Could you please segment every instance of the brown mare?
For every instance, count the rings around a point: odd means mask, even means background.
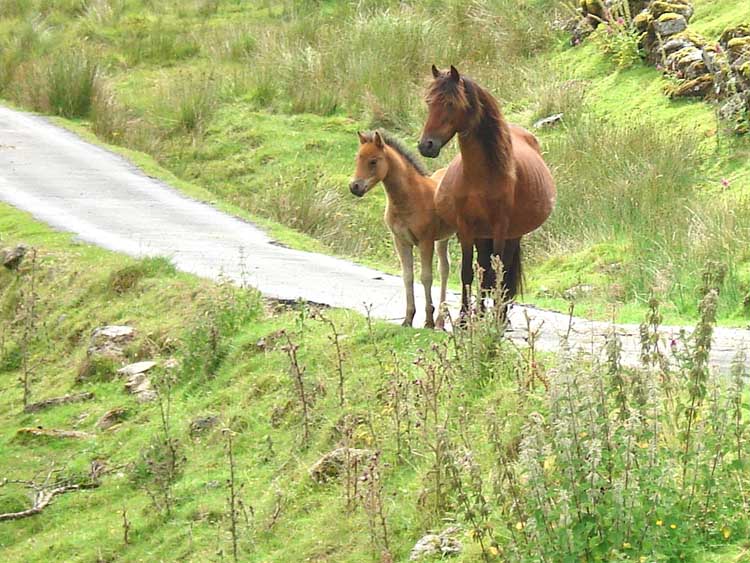
[[[520,127],[510,125],[505,121],[497,101],[473,80],[463,76],[451,65],[450,71],[442,72],[432,65],[433,80],[425,95],[429,112],[419,145],[419,152],[426,157],[437,157],[442,147],[457,133],[460,151],[450,164],[436,195],[436,208],[439,216],[455,222],[462,252],[462,313],[468,312],[474,275],[473,268],[473,247],[477,248],[478,262],[484,273],[482,289],[486,291],[495,286],[496,282],[491,260],[493,255],[499,257],[503,266],[503,289],[508,302],[516,295],[521,283],[520,238],[543,224],[552,212],[556,197],[555,185],[550,172],[542,158],[538,142],[532,134]]]
[[[411,326],[416,309],[414,300],[413,273],[413,247],[418,246],[421,259],[421,280],[424,287],[426,304],[426,316],[425,327],[431,328],[435,326],[431,292],[433,254],[436,241],[441,281],[440,304],[445,303],[449,266],[447,249],[448,239],[456,229],[436,215],[434,199],[437,186],[446,169],[439,170],[431,178],[422,164],[397,141],[384,132],[375,131],[368,133],[358,133],[360,144],[356,160],[356,170],[349,189],[354,195],[361,197],[380,182],[384,184],[387,197],[385,221],[392,233],[401,264],[407,304],[404,326]],[[438,314],[438,328],[443,326],[442,314]]]

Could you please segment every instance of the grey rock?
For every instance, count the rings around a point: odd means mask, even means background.
[[[663,43],[662,47],[664,54],[668,57],[672,54],[682,49],[695,46],[690,40],[683,38],[672,38]]]
[[[130,364],[125,366],[117,370],[117,374],[129,377],[144,373],[150,370],[158,364],[154,361],[143,361]]]
[[[139,402],[148,402],[156,399],[157,395],[152,386],[150,379],[146,376],[145,372],[140,372],[129,375],[124,387],[128,393],[134,394]]]
[[[670,36],[684,31],[687,27],[687,20],[682,16],[674,13],[674,17],[667,19],[660,19],[653,22],[655,31],[662,37]]]
[[[199,434],[216,426],[219,421],[219,417],[216,415],[208,415],[194,419],[190,424],[190,434],[195,435]]]
[[[458,527],[452,526],[444,530],[438,534],[431,533],[424,536],[415,544],[411,551],[409,561],[417,561],[429,557],[439,556],[441,557],[454,556],[460,554],[462,550],[462,544],[454,537],[459,531]]]
[[[561,122],[563,118],[564,113],[557,113],[544,118],[537,121],[532,126],[537,129],[553,126]]]
[[[91,356],[97,355],[109,357],[116,360],[122,360],[124,357],[123,347],[134,339],[136,330],[132,327],[123,325],[110,325],[95,329],[92,333],[88,350],[88,355]]]
[[[346,469],[347,458],[348,459],[350,467],[363,462],[374,453],[372,450],[340,447],[326,454],[320,459],[310,468],[309,473],[314,482],[321,484],[338,479]]]

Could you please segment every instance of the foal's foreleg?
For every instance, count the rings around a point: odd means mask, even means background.
[[[447,288],[450,266],[448,251],[448,239],[444,239],[436,243],[441,282],[439,308],[439,312],[436,321],[436,327],[443,330],[445,319],[445,313],[444,309],[447,296]]]
[[[419,243],[419,248],[421,260],[421,281],[424,289],[425,297],[425,328],[434,328],[434,307],[432,303],[432,297],[431,290],[433,278],[432,269],[433,264],[434,244],[433,240],[426,240]]]
[[[414,316],[416,311],[414,294],[413,279],[413,246],[409,243],[395,236],[394,241],[400,260],[402,269],[402,277],[404,285],[406,297],[406,314],[402,326],[412,326]]]

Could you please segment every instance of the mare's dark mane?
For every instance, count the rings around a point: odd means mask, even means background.
[[[429,176],[430,173],[422,162],[415,154],[408,150],[400,140],[396,138],[389,132],[382,129],[378,129],[377,132],[379,132],[384,142],[398,153],[422,176]],[[369,142],[374,142],[374,132],[364,133],[365,138]]]
[[[460,134],[475,132],[484,150],[489,163],[494,167],[504,169],[511,160],[512,150],[510,131],[497,102],[490,94],[469,77],[462,76],[460,82],[456,82],[449,73],[444,73],[435,79],[429,88],[426,96],[428,103],[451,103],[461,109],[466,110],[471,117],[467,127]]]

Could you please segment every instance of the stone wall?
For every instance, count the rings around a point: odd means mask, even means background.
[[[665,89],[671,98],[696,97],[716,101],[719,105],[719,116],[728,122],[736,133],[743,134],[750,132],[750,23],[733,25],[726,29],[718,39],[709,40],[690,30],[689,24],[694,12],[693,6],[689,0],[650,1],[636,0],[579,0],[579,16],[572,27],[572,42],[575,46],[600,25],[610,25],[626,16],[631,29],[637,33],[639,45],[647,62],[653,65],[672,78],[673,84]]]

